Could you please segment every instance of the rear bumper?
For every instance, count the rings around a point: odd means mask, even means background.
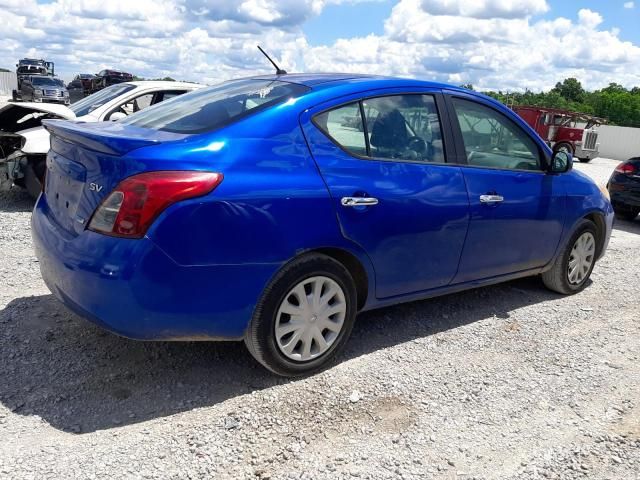
[[[254,306],[269,279],[277,269],[278,265],[227,265],[183,266],[173,261],[149,239],[129,240],[114,238],[88,231],[76,236],[69,235],[50,217],[45,195],[41,195],[36,204],[32,218],[32,235],[43,279],[53,294],[74,312],[108,330],[126,337],[143,340],[241,340],[253,312]]]
[[[640,207],[640,192],[625,190],[616,191],[609,188],[612,203],[618,205],[636,207]]]

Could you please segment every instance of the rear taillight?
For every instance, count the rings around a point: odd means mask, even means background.
[[[618,165],[615,170],[616,172],[628,175],[632,175],[636,173],[637,169],[636,168],[633,164],[629,163],[623,163]]]
[[[223,174],[211,172],[177,171],[159,171],[139,174],[123,180],[98,207],[91,220],[88,229],[110,235],[131,238],[139,238],[143,237],[150,225],[162,211],[175,202],[205,195],[210,192],[219,185],[223,178]]]

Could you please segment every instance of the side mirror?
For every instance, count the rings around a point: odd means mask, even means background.
[[[122,112],[117,111],[113,113],[112,113],[109,118],[110,121],[115,121],[120,120],[127,117],[127,115],[126,114]]]
[[[572,169],[573,159],[571,154],[565,151],[558,151],[553,154],[551,159],[551,163],[549,169],[549,173],[565,173]]]

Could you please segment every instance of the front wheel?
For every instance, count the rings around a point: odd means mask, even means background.
[[[284,376],[298,376],[308,374],[326,367],[343,347],[351,332],[356,316],[357,295],[353,280],[348,270],[340,263],[328,256],[313,253],[297,259],[284,267],[266,288],[256,308],[251,322],[245,335],[245,343],[255,359],[272,372]]]
[[[555,144],[553,148],[554,153],[559,152],[564,152],[569,154],[574,155],[574,151],[573,146],[569,143],[565,142],[562,142]]]
[[[581,158],[578,160],[582,163],[588,163],[593,159],[589,158]]]
[[[595,264],[597,244],[597,232],[595,224],[589,220],[582,220],[567,244],[566,248],[556,259],[551,269],[542,274],[542,280],[546,287],[556,292],[567,295],[578,293],[585,288]]]

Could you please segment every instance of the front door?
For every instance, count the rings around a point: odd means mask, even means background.
[[[445,286],[452,280],[456,272],[468,225],[468,200],[461,167],[446,162],[451,132],[442,130],[440,112],[445,109],[441,93],[389,94],[368,98],[352,97],[340,105],[326,104],[304,113],[301,122],[313,156],[330,191],[344,236],[361,246],[373,261],[376,278],[376,297],[385,298]]]
[[[531,136],[515,121],[491,106],[469,98],[449,97],[456,135],[464,153],[460,161],[469,196],[471,219],[458,273],[453,283],[460,283],[528,270],[544,266],[552,259],[562,233],[565,208],[565,194],[562,176],[546,174],[541,148]]]

